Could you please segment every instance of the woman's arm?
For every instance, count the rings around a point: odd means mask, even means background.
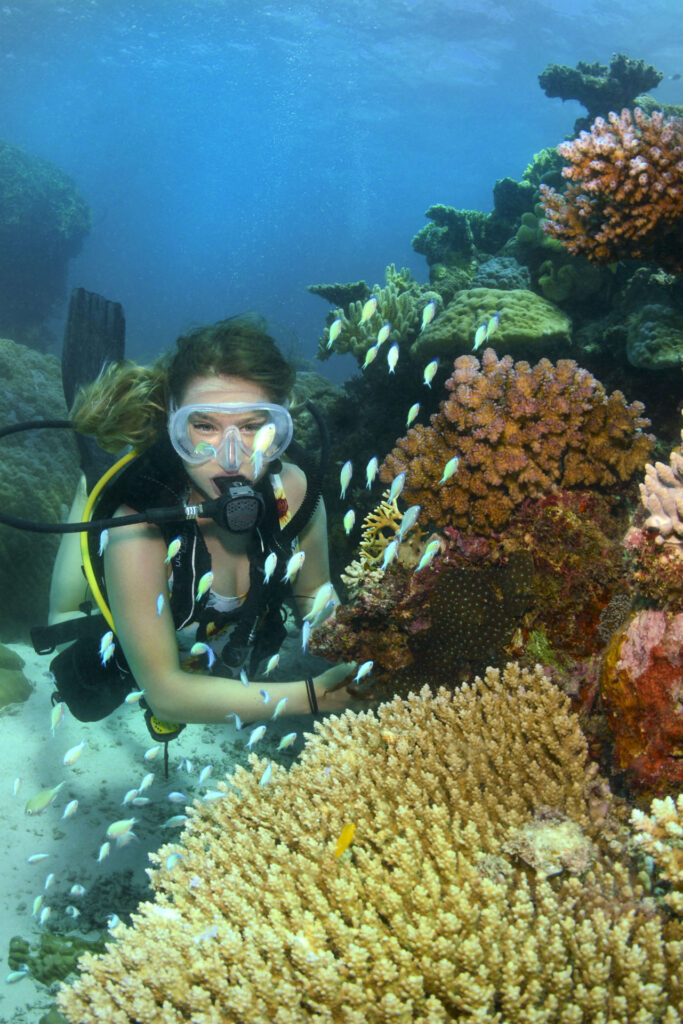
[[[240,681],[184,671],[180,664],[174,625],[170,610],[165,559],[166,547],[158,527],[149,525],[133,525],[112,529],[105,555],[105,569],[108,596],[117,635],[136,682],[156,716],[165,721],[192,723],[223,722],[233,712],[246,722],[266,717],[260,691],[264,683],[251,683],[246,687]],[[316,679],[316,689],[321,711],[338,711],[347,706],[350,700],[346,690],[331,692],[349,673],[351,666],[337,666]],[[301,681],[277,684],[277,699],[287,696],[286,714],[304,714],[310,711],[305,683]],[[159,593],[164,597],[161,613],[156,613]],[[117,514],[126,514],[133,510],[121,508]]]

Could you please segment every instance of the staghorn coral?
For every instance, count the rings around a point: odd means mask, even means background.
[[[631,822],[635,833],[633,842],[652,857],[661,876],[670,887],[664,895],[664,901],[678,916],[683,916],[683,794],[679,794],[676,801],[670,796],[652,801],[649,816],[637,808],[632,811]]]
[[[369,294],[377,299],[377,311],[364,323],[360,323],[364,300],[350,301],[347,306],[334,310],[334,317],[342,320],[341,332],[329,348],[329,324],[319,342],[317,357],[322,360],[329,358],[332,353],[351,353],[362,367],[368,349],[375,344],[379,328],[386,322],[390,322],[392,328],[389,336],[382,346],[385,352],[391,344],[413,338],[421,325],[422,308],[430,301],[435,301],[440,307],[443,301],[437,293],[423,289],[413,278],[409,270],[403,268],[398,272],[393,264],[385,269],[386,286],[375,285]]]
[[[562,173],[571,182],[563,194],[544,185],[540,190],[546,218],[544,229],[575,255],[581,254],[599,265],[625,259],[639,259],[654,262],[677,273],[683,271],[683,118],[664,119],[661,112],[655,112],[649,117],[637,106],[632,114],[624,108],[619,116],[611,111],[607,121],[600,117],[595,120],[589,132],[582,131],[577,139],[560,145],[557,150],[570,164]]]
[[[679,1024],[683,1010],[682,924],[666,918],[630,879],[614,802],[587,759],[585,742],[567,701],[539,670],[528,672],[511,663],[503,675],[493,670],[456,693],[423,691],[364,714],[347,713],[316,724],[299,761],[288,771],[275,766],[272,784],[258,785],[265,762],[251,755],[252,773],[240,768],[221,787],[224,799],[196,807],[179,843],[161,848],[149,873],[157,898],[140,906],[132,927],[121,927],[104,956],[84,955],[80,979],[58,993],[58,1006],[72,1024],[178,1022],[288,1024],[317,1020],[350,1024],[444,1024],[453,1020],[582,1024]],[[571,824],[570,846],[548,878],[545,860],[535,865],[507,847],[538,817]],[[345,824],[355,824],[352,846],[338,858],[334,848]],[[162,866],[171,851],[183,854],[172,870]],[[581,857],[571,854],[583,839]]]
[[[683,615],[647,608],[634,614],[612,640],[602,661],[600,686],[602,699],[614,738],[614,760],[618,769],[626,772],[627,780],[636,792],[659,795],[680,791],[683,784]]]
[[[492,349],[486,349],[480,361],[472,355],[458,357],[446,386],[450,394],[430,420],[430,426],[413,426],[383,462],[379,477],[386,483],[404,469],[407,474],[403,496],[407,503],[422,505],[421,521],[438,529],[450,525],[488,535],[503,528],[524,498],[538,498],[558,489],[612,488],[631,479],[644,465],[655,439],[642,431],[650,424],[642,415],[643,407],[638,401],[628,405],[619,390],[609,395],[594,377],[571,360],[559,360],[555,365],[543,358],[533,367],[506,356],[499,360]],[[460,460],[456,473],[442,486],[438,483],[445,465],[456,454]]]

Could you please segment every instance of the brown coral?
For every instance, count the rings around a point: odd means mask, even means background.
[[[628,404],[619,390],[609,395],[594,377],[571,360],[561,360],[554,364],[543,358],[532,368],[527,362],[514,362],[508,355],[499,360],[492,349],[486,349],[480,361],[472,355],[456,358],[452,377],[445,383],[450,395],[431,418],[429,426],[416,425],[400,440],[381,466],[380,478],[387,483],[400,472],[406,470],[405,501],[422,506],[421,521],[437,528],[449,525],[487,535],[504,528],[515,508],[526,498],[537,498],[559,489],[595,487],[610,488],[625,482],[643,468],[655,439],[642,431],[649,425],[640,402]],[[457,472],[443,484],[439,483],[445,464],[455,455],[460,456]]]
[[[638,259],[655,262],[677,273],[683,269],[683,118],[665,119],[660,111],[648,116],[636,106],[632,115],[626,108],[619,115],[611,111],[607,121],[598,116],[588,132],[582,131],[577,139],[558,146],[558,152],[571,164],[561,172],[571,182],[563,194],[542,184],[541,193],[547,219],[543,228],[574,254],[584,255],[594,262],[605,264],[622,259]]]
[[[427,690],[382,706],[377,714],[345,715],[322,722],[291,771],[276,766],[271,784],[258,785],[265,763],[252,755],[252,773],[239,768],[223,788],[224,799],[196,806],[180,844],[161,848],[150,873],[156,897],[141,907],[103,956],[84,956],[81,977],[57,996],[60,1008],[74,1024],[206,1023],[297,1024],[311,1020],[356,1024],[444,1024],[453,1020],[597,1024],[601,1021],[679,1024],[683,1007],[680,921],[668,921],[632,882],[619,843],[605,841],[605,819],[615,814],[608,790],[599,809],[595,803],[596,769],[587,765],[585,742],[565,699],[538,669],[531,674],[512,665],[452,694]],[[591,866],[583,871],[575,858],[550,877],[505,848],[543,810],[573,823],[572,844],[583,834]],[[343,827],[355,823],[353,844],[338,858],[334,850]],[[183,855],[173,868],[161,866],[172,851]]]

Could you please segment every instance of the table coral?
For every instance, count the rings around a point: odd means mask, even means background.
[[[58,993],[58,1006],[73,1024],[151,1024],[187,1021],[292,1024],[321,1020],[361,1024],[455,1021],[625,1022],[680,1024],[683,1007],[683,971],[680,960],[683,924],[664,915],[631,879],[614,800],[587,759],[585,741],[565,699],[540,671],[528,672],[511,663],[502,675],[494,670],[455,693],[427,689],[379,707],[377,713],[345,714],[317,723],[298,762],[289,771],[275,765],[271,784],[259,785],[266,761],[250,756],[252,772],[239,768],[220,786],[224,798],[196,806],[180,840],[152,855],[154,900],[141,905],[131,927],[121,927],[104,956],[84,955],[80,979]],[[540,814],[573,823],[570,846],[552,875],[505,848]],[[351,846],[337,858],[334,851],[343,828],[356,825]],[[172,869],[164,866],[169,853],[183,855]],[[572,853],[583,836],[583,863]]]
[[[683,786],[683,613],[676,614],[647,608],[634,614],[612,641],[604,657],[601,675],[601,695],[615,740],[614,759],[618,768],[626,772],[628,779],[636,791],[656,795],[678,792]]]
[[[569,163],[562,173],[570,182],[564,194],[543,185],[540,190],[547,219],[543,228],[574,254],[582,254],[599,265],[626,259],[652,261],[677,273],[683,270],[683,118],[666,119],[657,110],[649,117],[636,107],[632,115],[627,108],[618,115],[611,111],[607,121],[600,117],[595,120],[589,133],[583,130],[575,140],[561,144],[557,149]]]
[[[502,529],[525,498],[539,498],[559,489],[618,488],[643,468],[655,439],[643,431],[649,425],[640,402],[628,404],[619,390],[609,395],[593,376],[568,359],[554,364],[543,358],[534,367],[506,356],[500,359],[488,348],[480,361],[473,355],[459,356],[446,386],[449,396],[430,419],[429,426],[417,425],[409,430],[383,462],[379,478],[387,484],[400,472],[407,472],[403,500],[422,507],[421,523],[440,529],[449,525],[487,535]],[[438,484],[446,463],[457,454],[460,460],[456,473],[442,485]]]

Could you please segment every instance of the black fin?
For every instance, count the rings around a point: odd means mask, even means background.
[[[62,351],[61,361],[63,390],[67,406],[71,407],[79,387],[89,383],[96,378],[105,363],[122,360],[125,353],[125,320],[121,304],[80,288],[74,288],[71,295]],[[81,464],[89,490],[115,459],[100,448],[92,438],[76,433]]]

